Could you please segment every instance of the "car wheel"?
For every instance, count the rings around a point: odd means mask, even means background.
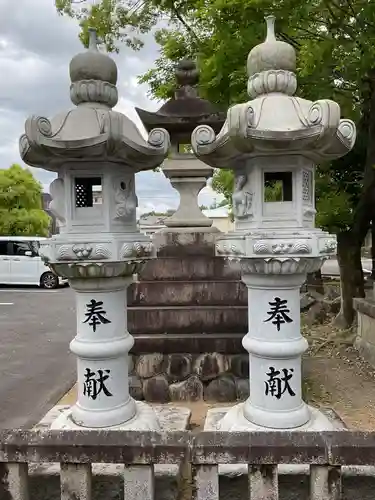
[[[58,287],[59,282],[58,278],[54,273],[50,272],[45,272],[41,277],[40,283],[42,288],[49,289],[54,289]]]

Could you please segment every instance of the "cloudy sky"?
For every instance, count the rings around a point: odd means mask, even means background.
[[[21,163],[18,148],[18,138],[23,133],[25,119],[30,115],[52,116],[56,113],[72,106],[69,97],[69,77],[68,68],[71,57],[82,50],[78,37],[79,28],[76,21],[57,15],[54,5],[54,0],[0,0],[0,168],[6,168],[13,163]],[[116,108],[137,121],[136,106],[155,111],[162,104],[151,100],[147,96],[147,86],[140,86],[137,82],[137,76],[145,72],[154,62],[158,53],[158,48],[150,35],[143,50],[136,53],[125,47],[115,57],[119,71],[118,87],[120,99]],[[160,211],[177,207],[179,196],[162,173],[144,172],[137,174],[136,186],[141,211],[156,210]],[[48,192],[49,183],[54,179],[53,174],[39,169],[32,170]],[[208,205],[213,202],[214,198],[221,199],[208,186],[200,194],[199,202]]]

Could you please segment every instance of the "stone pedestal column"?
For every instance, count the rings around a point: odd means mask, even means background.
[[[243,346],[249,353],[250,387],[250,395],[244,405],[244,416],[253,424],[276,429],[295,428],[305,424],[311,417],[307,406],[302,399],[301,388],[301,356],[308,347],[307,341],[300,334],[300,288],[305,279],[305,274],[287,275],[275,275],[249,274],[245,272],[241,278],[248,288],[248,309],[249,331],[243,340]]]
[[[125,115],[113,110],[118,100],[116,63],[99,49],[95,30],[90,29],[88,50],[74,56],[70,62],[70,97],[75,106],[51,119],[33,115],[26,120],[24,133],[20,138],[20,154],[26,164],[56,172],[57,177],[51,185],[51,209],[59,223],[60,233],[42,243],[39,254],[46,264],[58,275],[68,279],[77,296],[77,335],[70,346],[78,361],[78,400],[74,407],[61,414],[52,425],[54,429],[77,428],[113,428],[144,430],[160,430],[154,409],[130,399],[128,381],[128,353],[134,341],[127,331],[126,290],[133,274],[140,270],[144,263],[156,256],[150,240],[138,230],[136,216],[137,198],[135,190],[135,174],[140,171],[151,170],[160,166],[168,154],[170,144],[169,133],[161,128],[152,128],[146,141],[134,123]]]
[[[102,428],[117,425],[128,421],[133,418],[136,412],[135,402],[129,395],[128,372],[128,354],[134,343],[133,338],[127,330],[126,295],[127,287],[133,282],[131,277],[121,277],[112,279],[84,280],[71,280],[71,285],[76,293],[77,315],[77,334],[70,344],[71,351],[77,356],[77,401],[72,410],[72,418],[75,423],[84,427]]]
[[[242,343],[250,355],[250,396],[246,403],[230,409],[220,423],[221,430],[329,429],[332,425],[322,412],[307,407],[301,397],[301,356],[308,344],[300,335],[299,289],[307,273],[319,270],[324,260],[336,252],[335,237],[315,228],[315,208],[314,177],[316,164],[344,156],[353,148],[356,134],[354,122],[340,118],[340,106],[331,100],[320,100],[313,102],[294,96],[297,88],[296,67],[296,54],[292,46],[276,38],[274,16],[266,16],[267,31],[266,40],[249,51],[247,62],[249,101],[232,106],[228,111],[226,123],[218,134],[207,126],[197,126],[192,135],[192,147],[197,157],[211,167],[227,169],[229,165],[234,171],[233,211],[235,218],[235,230],[217,238],[217,254],[241,262],[243,279],[249,290],[249,332]]]
[[[168,228],[183,227],[181,228],[194,227],[212,227],[212,220],[204,215],[198,205],[198,196],[200,192],[206,185],[207,180],[206,177],[172,177],[171,175],[170,180],[172,185],[178,192],[180,196],[180,201],[179,206],[175,213],[169,218],[165,220],[165,224]],[[163,173],[166,173],[165,168]]]

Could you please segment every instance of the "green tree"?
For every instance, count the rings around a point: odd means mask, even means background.
[[[234,174],[232,170],[221,169],[217,169],[214,173],[212,186],[215,191],[221,194],[225,197],[223,201],[217,206],[228,206],[232,207],[232,196],[234,181]],[[273,185],[265,185],[265,201],[269,202],[274,201],[282,201],[282,183],[277,182]]]
[[[215,169],[212,179],[212,189],[217,192],[223,195],[228,205],[232,208],[232,196],[234,181],[233,171],[228,169],[229,170],[223,169]]]
[[[224,107],[247,100],[245,63],[249,50],[264,39],[264,15],[271,13],[277,15],[277,35],[294,46],[298,54],[298,68],[299,94],[311,100],[329,98],[339,102],[344,116],[355,120],[358,124],[358,146],[352,154],[329,165],[320,166],[317,178],[317,196],[318,220],[321,226],[338,235],[338,255],[342,284],[342,309],[339,317],[343,326],[350,325],[354,317],[352,297],[364,295],[360,253],[362,243],[375,215],[375,142],[367,139],[375,135],[375,45],[373,41],[375,34],[375,4],[366,0],[294,0],[220,0],[102,0],[90,8],[89,3],[70,0],[56,0],[58,11],[78,18],[82,27],[82,40],[87,43],[87,26],[95,26],[109,50],[117,50],[119,41],[138,49],[142,47],[141,34],[154,28],[159,20],[169,19],[169,27],[156,30],[155,39],[160,45],[160,56],[153,67],[139,81],[148,83],[152,97],[163,98],[170,97],[175,83],[174,74],[175,63],[183,57],[196,57],[200,71],[200,88],[202,96]],[[230,199],[231,173],[214,173],[213,187]]]
[[[31,171],[14,163],[10,168],[6,169],[0,170],[0,235],[4,235],[21,236],[25,235],[32,236],[47,236],[50,223],[50,218],[46,212],[42,209],[42,189],[41,185],[33,176]]]

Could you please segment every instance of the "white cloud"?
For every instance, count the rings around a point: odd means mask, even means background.
[[[52,116],[57,113],[72,106],[69,97],[69,62],[74,55],[83,49],[78,38],[79,28],[76,21],[58,15],[55,9],[53,0],[0,0],[0,168],[6,168],[13,163],[21,163],[18,148],[18,138],[23,133],[25,119],[30,115]],[[161,104],[149,99],[147,95],[147,85],[138,85],[137,78],[152,66],[158,54],[158,49],[151,34],[144,36],[145,46],[139,53],[125,47],[114,57],[119,69],[118,87],[120,98],[116,109],[126,114],[136,123],[146,137],[145,131],[133,106],[155,111]],[[161,172],[143,172],[136,175],[136,188],[141,209],[162,211],[177,207],[179,196]],[[32,169],[34,174],[47,190],[54,177],[53,173],[38,169]],[[199,198],[199,202],[209,206],[214,197],[211,188],[205,188]]]

